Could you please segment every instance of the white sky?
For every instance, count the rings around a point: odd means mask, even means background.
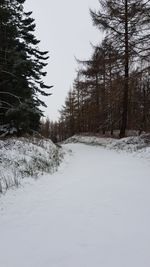
[[[50,85],[54,85],[52,92],[53,95],[44,99],[48,107],[45,112],[46,117],[47,115],[52,120],[57,119],[59,115],[58,111],[64,103],[66,95],[70,88],[76,75],[75,69],[78,67],[74,57],[81,59],[87,59],[90,57],[92,50],[90,42],[97,44],[101,39],[101,34],[92,24],[92,20],[89,13],[89,8],[96,9],[100,8],[98,0],[65,0],[61,1],[55,0],[56,1],[48,0],[27,0],[25,5],[26,11],[33,11],[33,18],[35,18],[36,26],[36,35],[41,41],[40,48],[43,50],[48,50],[50,55],[49,64],[47,68],[47,75],[46,82]]]

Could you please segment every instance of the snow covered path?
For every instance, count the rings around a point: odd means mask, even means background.
[[[0,199],[0,267],[150,267],[150,165],[144,161],[134,158],[129,154],[115,152],[98,147],[79,144],[70,144],[65,147],[72,149],[73,154],[68,157],[67,161],[64,165],[58,172],[51,176],[42,177],[38,180],[26,185],[18,190],[10,191]]]

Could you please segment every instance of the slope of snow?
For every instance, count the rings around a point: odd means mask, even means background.
[[[22,138],[18,139],[14,138],[10,138],[8,139],[0,140],[0,192],[5,192],[9,188],[13,186],[18,186],[20,183],[22,178],[29,176],[36,177],[42,173],[51,172],[56,170],[61,158],[61,151],[53,144],[51,140],[32,138]]]
[[[127,153],[118,153],[117,151],[105,149],[99,146],[92,146],[81,144],[69,144],[63,146],[67,149],[72,150],[72,153],[68,154],[58,172],[50,176],[46,174],[43,178],[36,181],[30,179],[30,184],[20,188],[16,191],[11,189],[5,196],[0,197],[0,266],[3,267],[142,267],[150,267],[150,232],[149,228],[150,224],[150,195],[149,191],[150,185],[150,166],[149,162],[138,159]]]
[[[150,134],[144,134],[140,136],[125,137],[127,138],[118,139],[93,136],[89,136],[75,135],[64,141],[65,144],[72,143],[81,143],[93,145],[98,145],[104,147],[108,149],[113,149],[119,151],[123,151],[130,152],[134,155],[138,157],[144,158],[150,160]]]

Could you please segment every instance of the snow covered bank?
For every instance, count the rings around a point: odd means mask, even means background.
[[[71,137],[64,142],[65,144],[70,143],[81,143],[93,145],[99,145],[106,148],[110,149],[121,150],[128,152],[131,152],[140,157],[145,158],[150,160],[150,134],[144,134],[140,136],[125,137],[127,138],[118,139],[101,137],[95,136],[91,136],[75,135],[72,137]]]
[[[11,139],[0,140],[0,193],[5,192],[9,188],[13,186],[17,186],[21,183],[21,179],[29,176],[36,177],[44,173],[52,173],[57,170],[57,168],[62,158],[62,152],[57,146],[53,144],[51,140],[32,138],[19,138],[21,139],[13,138],[9,138]]]

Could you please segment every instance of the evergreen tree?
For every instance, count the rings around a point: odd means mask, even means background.
[[[35,28],[35,24],[34,20],[31,16],[32,12],[25,13],[23,5],[26,0],[4,0],[0,2],[0,32],[1,36],[0,49],[0,70],[1,74],[0,83],[0,112],[1,124],[5,124],[8,123],[9,127],[15,126],[18,132],[24,133],[25,132],[31,132],[39,129],[40,123],[40,117],[42,116],[42,112],[39,106],[46,106],[45,103],[40,100],[38,95],[39,93],[45,96],[50,95],[44,91],[52,87],[44,85],[43,79],[46,75],[46,72],[42,70],[47,64],[46,62],[48,58],[48,52],[41,52],[38,46],[40,42],[34,35]]]

